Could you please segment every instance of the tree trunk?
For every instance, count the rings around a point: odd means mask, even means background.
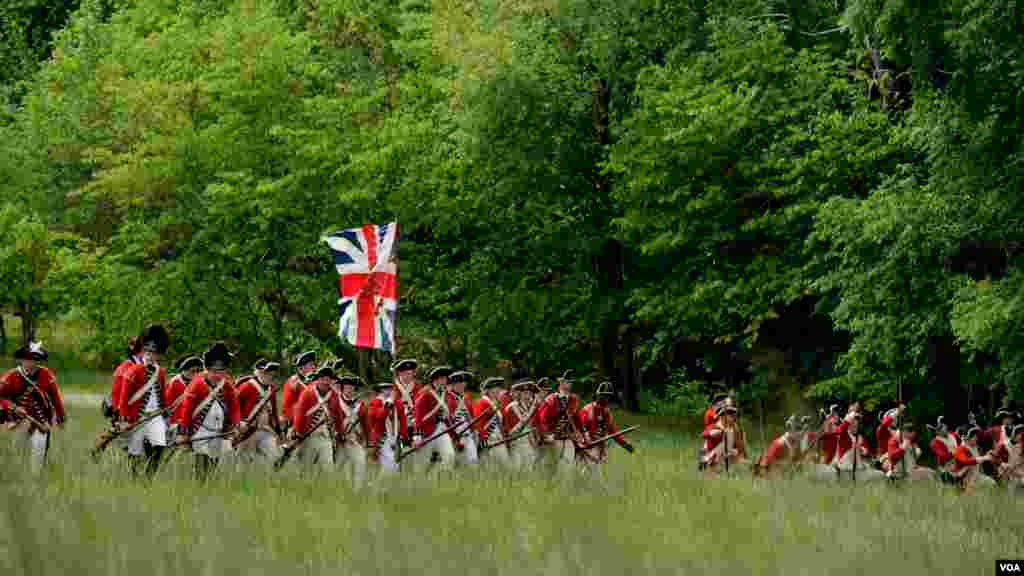
[[[20,301],[17,306],[18,310],[17,315],[21,318],[22,334],[22,345],[26,346],[35,340],[35,320],[31,303],[27,301]]]
[[[634,364],[635,344],[635,334],[630,326],[623,336],[623,359],[625,364],[623,372],[623,378],[624,404],[627,409],[633,411],[640,411],[639,398],[639,383]]]
[[[6,353],[7,347],[7,338],[5,322],[5,318],[3,314],[0,314],[0,355]]]

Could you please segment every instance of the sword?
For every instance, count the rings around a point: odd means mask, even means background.
[[[587,450],[603,443],[607,441],[623,435],[627,433],[638,429],[640,426],[632,426],[618,432],[607,435],[584,445],[580,450]]]

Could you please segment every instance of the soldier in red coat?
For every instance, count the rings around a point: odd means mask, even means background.
[[[826,479],[851,479],[858,482],[876,481],[885,480],[885,474],[874,468],[871,464],[872,452],[860,430],[862,415],[858,409],[859,403],[854,403],[846,416],[833,433],[836,437],[836,453],[831,466],[819,471],[819,477]]]
[[[248,438],[235,437],[231,442],[243,460],[260,461],[267,464],[275,462],[280,458],[282,451],[280,445],[283,431],[278,418],[279,412],[276,405],[277,385],[275,377],[281,365],[262,357],[253,365],[253,374],[240,379],[237,387],[241,419],[245,424],[245,429],[239,431]],[[254,428],[253,433],[248,431]]]
[[[706,476],[718,477],[722,472],[727,462],[730,467],[746,462],[745,437],[737,425],[736,420],[738,412],[736,405],[732,398],[728,398],[717,413],[718,418],[714,424],[705,429],[703,435],[705,442],[703,468]]]
[[[391,371],[393,375],[393,399],[396,410],[401,421],[400,438],[404,448],[408,449],[422,441],[422,437],[418,437],[414,420],[414,400],[419,390],[419,385],[416,379],[417,361],[413,359],[403,359],[394,362],[391,366]]]
[[[619,432],[612,418],[608,405],[609,401],[614,395],[610,382],[606,381],[600,384],[595,393],[595,400],[583,407],[579,412],[580,427],[585,445],[591,443],[610,434],[615,434]],[[586,465],[589,472],[594,475],[599,474],[598,466],[607,462],[607,440],[589,449],[576,451],[581,462]],[[623,435],[614,436],[614,441],[629,453],[634,451],[633,446],[624,439]]]
[[[178,442],[190,444],[195,455],[195,475],[200,480],[206,480],[229,449],[229,441],[225,438],[240,424],[241,414],[236,387],[226,371],[233,356],[223,342],[216,342],[204,354],[205,371],[195,376],[186,391],[182,409],[183,413]]]
[[[1012,440],[1009,452],[1009,460],[999,468],[999,477],[1000,481],[1005,483],[1011,495],[1015,494],[1024,487],[1024,424],[1016,424],[1012,430],[1011,434]]]
[[[141,462],[146,461],[146,476],[151,479],[159,467],[164,450],[168,445],[169,415],[165,415],[165,408],[170,406],[170,391],[166,385],[166,374],[164,368],[159,365],[159,361],[169,345],[169,336],[162,326],[155,325],[146,327],[141,337],[143,344],[142,363],[130,366],[125,369],[119,396],[116,400],[116,406],[126,426],[131,426],[145,419],[144,424],[134,430],[129,438],[128,449],[132,474],[137,476]]]
[[[905,410],[905,405],[901,403],[898,407],[892,409],[887,411],[882,415],[879,425],[876,430],[876,446],[880,456],[884,455],[887,449],[890,438],[900,425],[900,420]]]
[[[993,468],[997,470],[1002,464],[1006,463],[1009,457],[1011,444],[1011,432],[1014,421],[1014,414],[1008,408],[1004,407],[997,411],[994,417],[997,424],[992,426],[987,430],[982,430],[979,435],[979,441],[991,442],[993,456],[992,461]]]
[[[478,463],[479,455],[475,432],[469,429],[469,425],[473,418],[473,410],[475,403],[467,389],[474,381],[474,376],[470,372],[462,371],[456,371],[448,377],[449,386],[445,393],[445,400],[450,418],[449,427],[451,440],[456,453],[456,462],[461,465],[474,465]]]
[[[446,392],[449,377],[455,372],[448,365],[433,368],[428,376],[429,385],[420,387],[414,399],[414,423],[417,435],[421,444],[447,428],[451,420],[448,403],[444,401],[443,396]],[[441,469],[450,469],[454,464],[456,452],[450,434],[442,434],[431,441],[429,445],[419,449],[417,453],[411,457],[414,459],[413,465],[419,468],[426,468],[432,462],[439,462]]]
[[[981,463],[992,461],[995,457],[992,451],[981,456],[978,446],[978,441],[981,429],[975,426],[967,430],[963,437],[963,442],[955,451],[953,457],[953,468],[951,473],[958,483],[962,491],[969,492],[978,486],[987,487],[993,487],[997,484],[992,478],[982,473],[980,467]]]
[[[540,388],[531,380],[523,380],[513,385],[510,394],[510,401],[505,404],[502,417],[503,433],[506,438],[517,438],[510,441],[508,445],[510,456],[510,462],[515,469],[524,470],[530,469],[536,464],[537,458],[536,446],[532,438],[533,434],[520,435],[531,429],[535,422],[535,410],[538,406]]]
[[[368,421],[367,432],[368,436],[367,448],[370,461],[378,466],[380,475],[396,474],[399,470],[396,458],[396,453],[400,447],[399,443],[400,425],[403,421],[399,416],[395,407],[393,391],[394,386],[393,382],[383,382],[376,385],[377,396],[370,402],[367,412]]]
[[[773,439],[764,455],[756,463],[754,469],[756,475],[774,479],[782,478],[787,469],[800,461],[799,439],[801,435],[798,429],[800,425],[795,414],[785,421],[785,429],[783,434]]]
[[[960,439],[957,433],[948,429],[943,416],[939,416],[935,425],[927,425],[927,429],[934,434],[929,446],[936,460],[942,480],[948,483],[953,483],[952,473],[954,464],[953,456],[960,443]]]
[[[63,429],[66,418],[62,396],[52,369],[35,364],[47,360],[48,354],[39,342],[34,342],[17,350],[14,355],[20,364],[0,377],[0,413],[5,421],[10,421],[9,430],[25,425],[24,447],[29,455],[30,469],[35,473],[41,471],[46,463],[52,426]]]
[[[173,433],[169,437],[174,438],[183,419],[184,395],[186,390],[198,371],[202,370],[203,366],[202,359],[197,356],[193,355],[182,358],[176,366],[176,373],[167,384],[167,398],[171,406],[177,404],[170,417],[170,424]]]
[[[725,393],[718,393],[714,395],[711,403],[706,410],[704,416],[704,428],[709,427],[717,421],[717,410],[719,410],[729,395]]]
[[[293,408],[293,436],[298,437],[313,432],[298,449],[302,462],[313,465],[318,465],[325,470],[332,470],[335,465],[334,453],[336,440],[343,435],[343,416],[338,397],[332,388],[337,378],[331,366],[325,362],[314,374],[315,381],[304,390]]]
[[[120,363],[114,370],[112,381],[111,392],[108,398],[104,399],[104,415],[114,424],[121,421],[116,400],[120,398],[123,375],[126,369],[142,362],[142,341],[140,336],[133,336],[128,339],[127,351],[129,352],[127,358]],[[125,443],[125,449],[128,445]]]
[[[474,406],[474,416],[480,418],[475,425],[479,447],[481,461],[495,466],[508,467],[511,463],[507,444],[496,445],[503,440],[502,432],[503,428],[502,421],[501,400],[506,391],[505,378],[497,377],[486,378],[482,385],[482,396]]]
[[[367,452],[367,444],[370,434],[369,429],[368,402],[357,398],[356,393],[363,383],[361,379],[353,375],[342,375],[337,381],[339,388],[339,406],[342,416],[341,427],[343,431],[338,440],[338,449],[336,453],[336,462],[349,470],[349,476],[354,488],[359,488],[366,482]]]
[[[841,419],[839,412],[839,406],[834,403],[824,415],[822,429],[819,434],[818,441],[820,456],[819,464],[826,465],[831,465],[834,458],[836,447],[836,442],[838,437],[835,433]]]
[[[290,427],[293,419],[291,408],[301,395],[305,387],[311,381],[310,377],[316,368],[316,354],[313,350],[298,354],[294,362],[296,373],[288,379],[283,388],[280,421],[285,427]]]
[[[890,479],[903,478],[913,480],[925,480],[932,481],[939,478],[933,469],[918,465],[917,461],[922,451],[916,444],[917,434],[911,422],[904,422],[899,430],[894,433],[889,437],[886,452],[882,459],[882,469]]]
[[[538,410],[538,423],[541,435],[540,456],[543,461],[563,475],[574,473],[576,469],[576,447],[582,444],[581,423],[579,417],[580,402],[578,397],[570,392],[573,384],[568,371],[558,380],[556,390],[546,397]]]

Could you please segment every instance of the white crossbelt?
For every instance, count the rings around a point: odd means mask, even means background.
[[[154,370],[153,374],[144,386],[137,391],[129,400],[129,404],[133,404],[139,400],[156,384],[159,373],[159,366]]]

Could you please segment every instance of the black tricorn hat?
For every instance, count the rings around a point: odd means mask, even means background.
[[[328,361],[321,364],[314,372],[311,376],[312,378],[317,379],[325,377],[335,377],[335,373],[331,362]]]
[[[383,390],[395,387],[394,386],[393,382],[387,381],[382,381],[374,385],[375,390]]]
[[[353,375],[349,374],[345,374],[337,377],[338,384],[341,386],[350,385],[357,388],[361,386],[363,382],[360,377]]]
[[[537,381],[537,386],[543,390],[557,390],[557,382],[552,381],[550,377],[543,377]]]
[[[301,353],[296,356],[294,362],[294,367],[300,367],[310,363],[316,363],[316,352],[312,350],[308,350]]]
[[[280,368],[280,364],[265,358],[260,358],[254,363],[253,370],[258,370],[267,372],[271,372],[276,371]]]
[[[482,388],[487,389],[497,387],[505,387],[505,379],[502,377],[488,377],[482,384]]]
[[[413,370],[417,369],[418,365],[417,361],[414,359],[400,359],[392,363],[391,367],[391,372],[396,373],[403,371],[409,370]]]
[[[226,369],[233,357],[224,342],[216,342],[210,346],[204,354],[203,359],[204,364],[207,370],[212,370],[217,371]]]
[[[41,342],[30,342],[29,344],[16,350],[14,355],[16,359],[22,359],[40,361],[44,361],[48,358],[48,354],[43,347]]]
[[[150,325],[145,328],[141,336],[143,348],[143,351],[163,354],[169,346],[170,340],[169,336],[165,329],[160,325]]]
[[[182,358],[178,363],[176,367],[177,372],[183,372],[190,369],[201,369],[203,365],[203,361],[197,356],[192,355]]]
[[[468,390],[479,390],[476,378],[474,374],[468,371],[455,371],[449,378],[449,383],[465,383]]]
[[[429,372],[428,379],[431,382],[436,379],[446,377],[450,378],[454,371],[451,367],[447,366],[439,366],[434,368]]]
[[[1005,407],[998,410],[995,414],[993,419],[998,420],[1006,417],[1010,417],[1012,418],[1016,416],[1012,411]]]
[[[712,404],[716,404],[724,400],[729,397],[729,394],[724,392],[720,392],[713,395]]]

